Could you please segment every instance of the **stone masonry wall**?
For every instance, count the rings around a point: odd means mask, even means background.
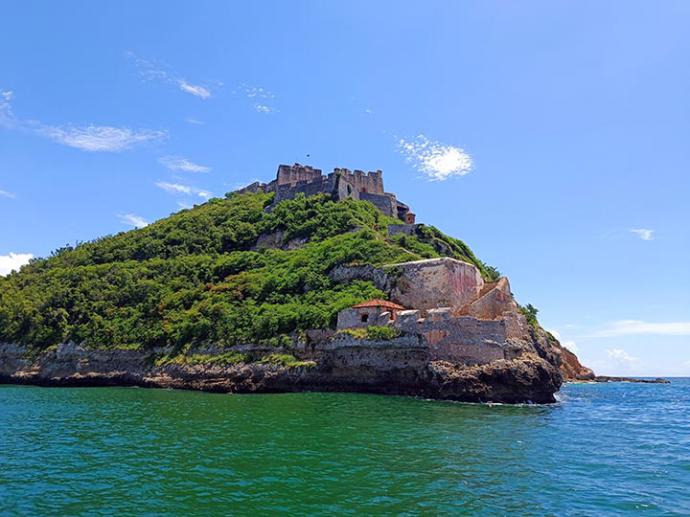
[[[394,285],[390,293],[392,300],[406,307],[425,310],[440,307],[462,307],[476,299],[484,285],[480,272],[475,266],[458,260],[445,257],[396,264],[387,269],[388,274],[394,278]]]

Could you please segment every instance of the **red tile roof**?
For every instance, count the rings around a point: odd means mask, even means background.
[[[386,300],[378,299],[374,299],[354,305],[353,304],[353,308],[384,308],[392,310],[406,310],[403,306],[397,304]]]

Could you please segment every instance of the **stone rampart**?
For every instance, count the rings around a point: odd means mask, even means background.
[[[419,309],[432,309],[438,307],[463,307],[477,298],[484,284],[479,270],[473,265],[455,259],[444,257],[396,264],[386,268],[388,275],[394,279],[391,294],[392,300],[406,307],[411,307]]]

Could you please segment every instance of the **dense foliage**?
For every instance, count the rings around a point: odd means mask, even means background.
[[[447,237],[434,228],[426,227],[417,235],[388,238],[386,226],[400,222],[385,216],[369,203],[351,200],[336,203],[325,196],[300,197],[271,206],[272,194],[228,194],[229,196],[180,212],[144,228],[57,250],[48,258],[33,261],[19,272],[0,278],[0,341],[24,343],[40,349],[68,340],[94,347],[131,348],[172,345],[180,349],[204,343],[226,346],[241,343],[288,344],[295,331],[333,326],[338,311],[362,300],[385,296],[369,282],[357,281],[345,285],[332,283],[327,274],[337,264],[368,263],[376,265],[446,255],[475,263],[488,279],[493,275],[461,241]]]

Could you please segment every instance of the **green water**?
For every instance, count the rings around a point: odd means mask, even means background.
[[[116,388],[44,388],[0,386],[0,512],[4,515],[160,515],[239,514],[248,515],[349,514],[517,514],[521,515],[690,514],[690,444],[689,423],[690,382],[680,381],[670,385],[589,385],[565,387],[560,404],[552,406],[484,406],[356,394],[219,395],[193,392]]]

